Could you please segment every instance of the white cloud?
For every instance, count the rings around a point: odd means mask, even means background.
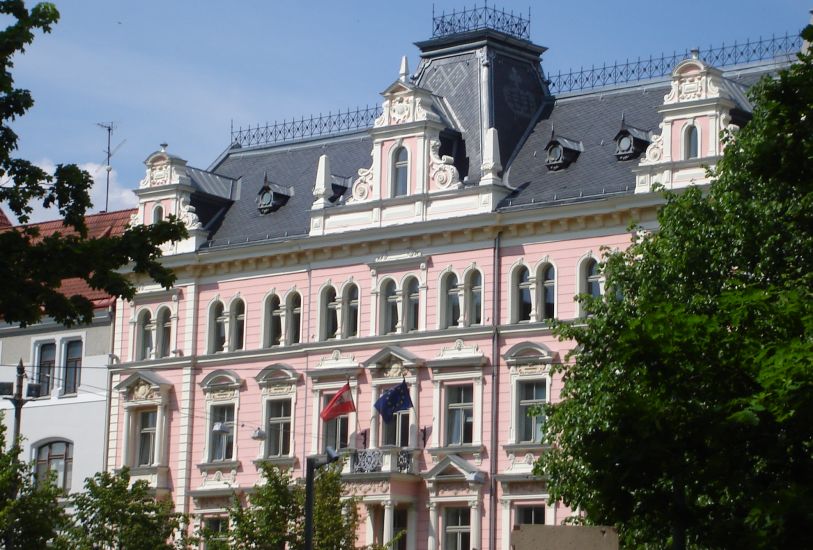
[[[97,213],[104,210],[105,204],[106,176],[105,165],[93,162],[77,164],[83,170],[89,172],[94,181],[90,194],[93,207],[87,213]],[[138,204],[138,199],[131,189],[127,188],[118,181],[118,174],[114,168],[110,173],[109,198],[108,211],[133,208]],[[30,222],[37,222],[60,219],[59,211],[54,207],[47,209],[40,204],[34,204],[34,210],[30,217]],[[44,159],[34,163],[38,166],[52,175],[57,165],[49,159]],[[5,206],[4,210],[11,219],[16,222],[13,215]]]

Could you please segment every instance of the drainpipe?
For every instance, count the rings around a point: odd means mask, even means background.
[[[489,477],[490,483],[489,547],[492,550],[496,550],[497,481],[495,477],[497,472],[497,455],[499,416],[498,395],[499,371],[499,355],[498,351],[499,341],[499,306],[501,302],[499,298],[501,274],[500,263],[501,232],[497,231],[494,241],[493,255],[492,330],[491,384],[492,412],[491,444],[489,449],[490,467]]]
[[[114,300],[108,308],[108,314],[110,317],[110,325],[111,329],[110,338],[110,345],[109,349],[106,374],[107,374],[106,395],[106,410],[105,427],[102,450],[102,471],[107,471],[108,463],[110,419],[112,410],[112,374],[111,370],[113,359],[115,340],[115,336],[117,327],[116,322],[116,301]]]

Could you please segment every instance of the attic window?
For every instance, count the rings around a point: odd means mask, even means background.
[[[615,156],[622,161],[638,158],[647,148],[651,141],[649,132],[625,125],[616,135],[614,139],[616,146]]]
[[[266,176],[263,184],[257,196],[256,201],[260,214],[267,214],[275,211],[285,205],[293,194],[293,188],[289,187],[285,188],[268,181]]]
[[[565,168],[577,159],[579,155],[583,150],[581,142],[575,141],[560,137],[556,137],[549,142],[545,149],[546,152],[545,163],[548,169],[554,171]]]

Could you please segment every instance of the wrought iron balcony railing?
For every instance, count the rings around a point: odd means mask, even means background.
[[[375,473],[379,472],[390,473],[416,473],[416,469],[415,450],[408,449],[388,448],[383,449],[361,449],[351,453],[351,459],[344,473]]]

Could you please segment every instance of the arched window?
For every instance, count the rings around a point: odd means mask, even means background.
[[[404,328],[406,332],[418,330],[419,325],[420,303],[419,284],[418,279],[414,277],[410,277],[404,282],[405,296],[405,326]]]
[[[529,322],[531,319],[532,305],[532,293],[529,269],[523,266],[516,270],[514,277],[514,309],[512,322],[516,323],[521,322]]]
[[[399,147],[395,152],[393,156],[392,185],[392,196],[396,197],[408,195],[408,179],[409,163],[407,150],[403,147]]]
[[[596,260],[591,258],[586,262],[584,270],[585,276],[585,286],[584,284],[585,293],[591,295],[589,296],[597,297],[601,295],[601,288],[600,281],[601,277],[598,266],[598,262]]]
[[[157,357],[162,358],[170,356],[171,350],[171,331],[172,327],[171,314],[169,308],[163,307],[158,312],[156,316],[156,329],[158,342],[156,347],[157,351]]]
[[[287,325],[288,344],[294,344],[299,343],[301,338],[301,322],[302,302],[301,297],[298,292],[293,292],[289,297],[287,303]]]
[[[138,329],[137,340],[137,360],[150,360],[154,349],[153,336],[153,327],[151,313],[147,310],[143,310],[139,316],[137,325]]]
[[[382,301],[381,308],[382,306],[381,329],[382,334],[396,333],[398,325],[398,309],[396,287],[395,282],[391,279],[386,281],[382,287],[381,297]]]
[[[359,335],[359,292],[358,287],[354,284],[345,286],[343,300],[343,338],[355,337]]]
[[[159,204],[154,207],[152,219],[153,219],[153,223],[157,223],[162,221],[164,216],[164,211],[162,205]]]
[[[696,126],[691,125],[686,128],[684,136],[684,159],[693,159],[699,157],[699,143],[698,130]]]
[[[226,324],[227,320],[224,314],[224,307],[221,301],[216,301],[212,306],[210,312],[210,338],[209,353],[215,353],[224,351],[226,336]]]
[[[69,492],[71,488],[73,448],[72,442],[64,441],[53,441],[36,447],[36,460],[35,471],[37,482],[44,482],[48,479],[50,472],[55,472],[54,482],[56,487],[60,489],[65,493]]]
[[[468,277],[466,284],[465,300],[467,317],[466,321],[468,326],[482,325],[482,276],[479,271],[474,270]]]
[[[231,330],[230,339],[230,351],[239,350],[244,349],[245,341],[245,303],[239,299],[232,302],[230,309],[230,326]]]
[[[441,328],[457,327],[460,317],[460,300],[457,276],[453,273],[449,273],[444,277],[442,287],[442,296],[444,307],[442,313],[442,321]]]
[[[550,264],[546,264],[541,267],[538,279],[540,282],[540,301],[539,299],[541,318],[543,320],[550,320],[554,318],[555,312],[555,268]]]
[[[278,296],[274,295],[267,300],[266,325],[266,344],[268,347],[279,346],[282,340],[282,309],[280,306],[280,300]]]
[[[338,312],[340,305],[337,296],[335,288],[329,287],[323,291],[322,298],[322,309],[323,323],[322,340],[332,339],[337,337],[338,329]]]

